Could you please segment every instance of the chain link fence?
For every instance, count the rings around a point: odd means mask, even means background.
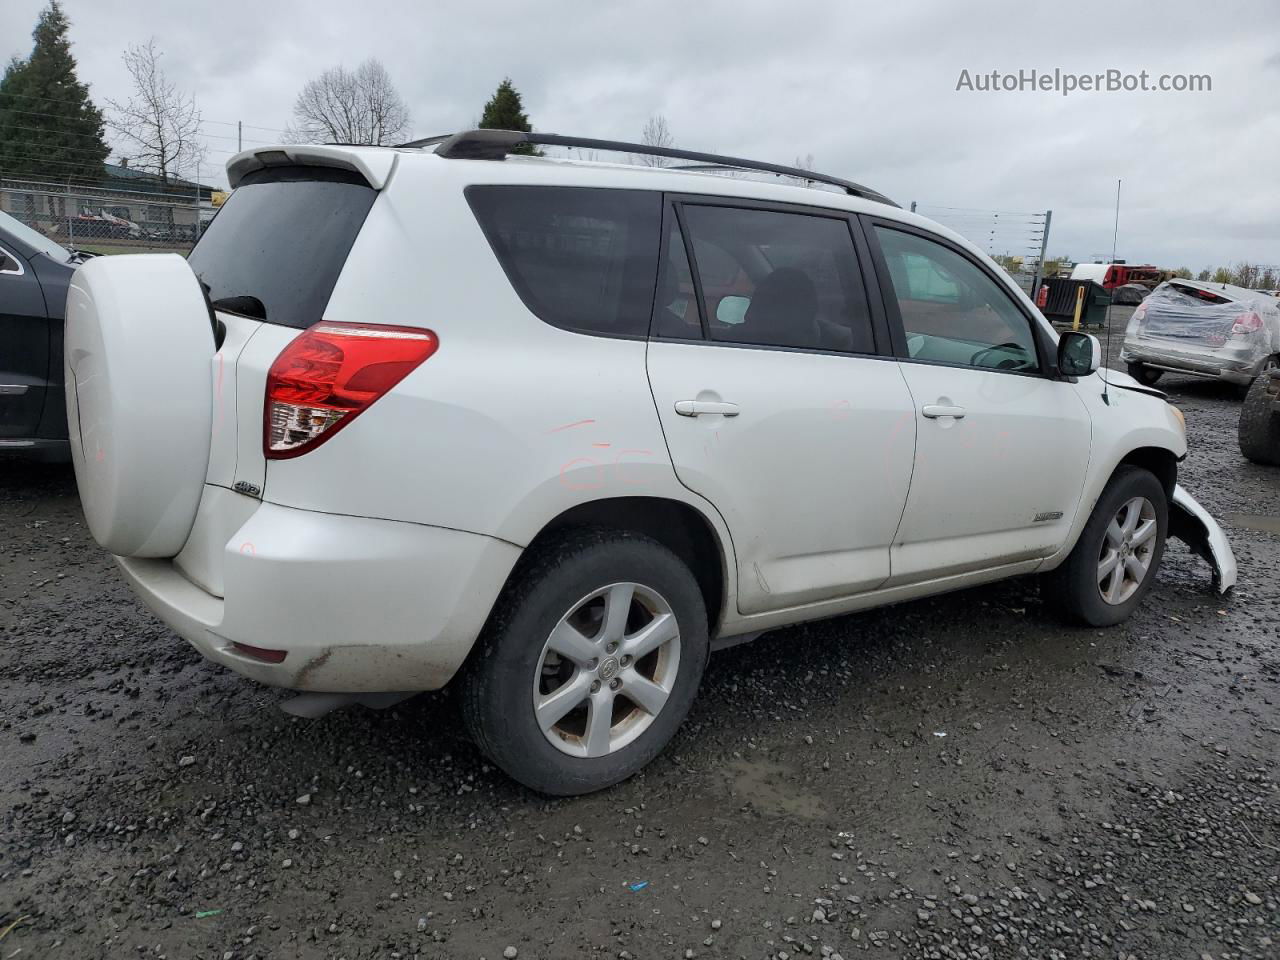
[[[191,193],[128,191],[93,186],[8,179],[0,179],[0,209],[65,247],[96,253],[161,252],[188,253],[214,212],[210,191],[192,189]]]

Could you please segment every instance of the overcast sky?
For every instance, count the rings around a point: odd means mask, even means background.
[[[817,2],[541,0],[430,0],[149,2],[65,0],[81,75],[98,101],[128,94],[120,52],[154,35],[172,79],[195,94],[206,121],[210,164],[221,168],[235,148],[235,120],[244,121],[246,142],[278,139],[301,84],[329,66],[379,57],[411,107],[416,136],[470,127],[502,76],[512,77],[537,130],[634,140],[650,114],[665,115],[679,145],[784,163],[813,153],[817,169],[871,185],[906,206],[912,200],[987,247],[994,218],[965,211],[1054,211],[1048,252],[1086,259],[1111,253],[1115,179],[1123,178],[1119,257],[1171,266],[1280,260],[1280,2],[1037,3],[923,2]],[[1212,76],[1212,92],[957,92],[960,75],[1031,69],[1089,74],[1107,70]],[[26,56],[41,0],[0,2],[0,56]],[[992,253],[1027,244],[1024,226],[999,228]]]

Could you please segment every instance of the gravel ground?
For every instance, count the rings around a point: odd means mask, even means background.
[[[0,462],[0,957],[330,958],[793,957],[808,956],[1206,958],[1280,957],[1280,648],[1280,472],[1247,464],[1236,451],[1237,401],[1227,389],[1175,376],[1161,381],[1186,412],[1193,444],[1182,481],[1228,525],[1240,564],[1240,586],[1226,599],[1210,591],[1208,567],[1174,542],[1152,595],[1130,623],[1108,630],[1064,629],[1043,613],[1034,581],[1020,581],[785,630],[713,656],[699,703],[669,752],[633,781],[589,798],[552,802],[523,791],[486,764],[464,737],[449,694],[424,695],[383,713],[354,708],[314,721],[292,720],[275,709],[282,696],[208,664],[145,612],[86,534],[70,470]]]

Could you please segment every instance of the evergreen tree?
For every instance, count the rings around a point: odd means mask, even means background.
[[[101,111],[90,101],[88,87],[78,80],[68,37],[69,21],[56,0],[41,12],[33,33],[34,47],[27,60],[11,59],[0,82],[0,176],[49,181],[98,181],[110,150],[103,139],[104,123]]]
[[[486,104],[478,127],[484,129],[498,129],[531,132],[532,127],[523,109],[521,96],[509,78],[504,78],[491,99]],[[536,155],[540,152],[529,144],[520,144],[511,151],[515,153]]]

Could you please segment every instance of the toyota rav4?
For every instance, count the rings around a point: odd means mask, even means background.
[[[464,717],[481,749],[514,778],[546,794],[578,794],[619,782],[659,754],[689,710],[712,645],[772,628],[1028,574],[1042,574],[1045,598],[1075,621],[1100,627],[1124,620],[1151,588],[1169,534],[1184,538],[1213,565],[1220,590],[1234,583],[1234,560],[1218,526],[1175,482],[1186,448],[1184,418],[1159,392],[1104,370],[1094,337],[1056,333],[1013,282],[973,244],[864,187],[831,176],[732,158],[541,134],[474,131],[393,148],[292,145],[242,152],[227,167],[234,191],[188,259],[170,255],[100,257],[78,267],[68,299],[65,377],[74,464],[89,528],[148,607],[209,659],[262,683],[344,700],[460,686]],[[522,143],[661,154],[703,169],[652,168],[510,154]]]

